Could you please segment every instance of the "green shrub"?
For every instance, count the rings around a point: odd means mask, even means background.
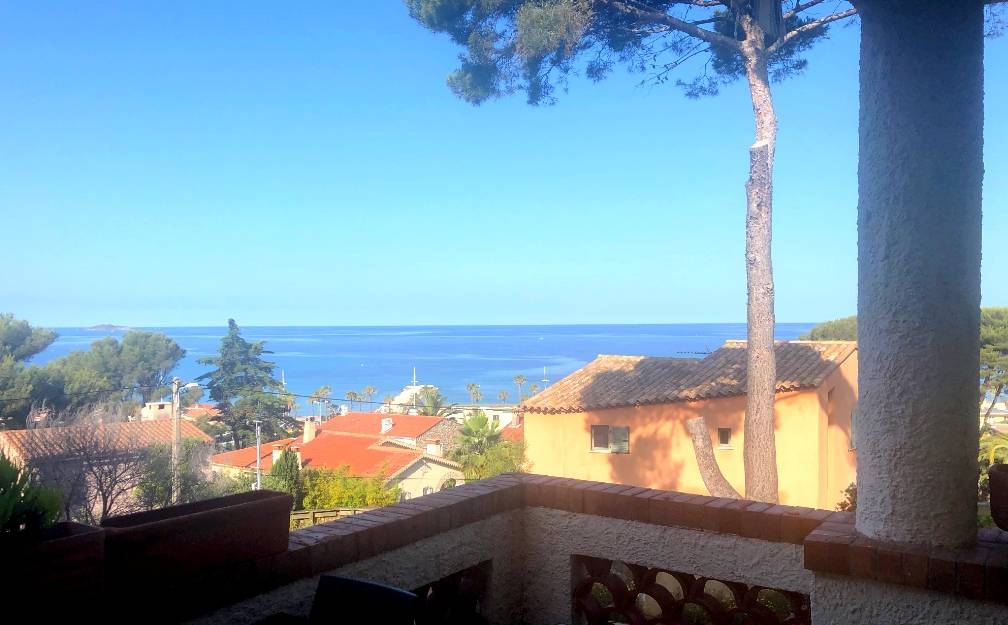
[[[4,455],[0,453],[0,536],[34,535],[54,524],[61,508],[61,495],[57,490],[42,486],[33,478],[27,469],[17,466]]]

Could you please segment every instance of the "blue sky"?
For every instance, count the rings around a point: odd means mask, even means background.
[[[400,2],[279,4],[263,2],[83,3],[38,1],[0,4],[0,206],[4,223],[0,308],[39,324],[61,326],[107,322],[139,326],[220,325],[233,316],[243,325],[300,324],[611,323],[744,321],[744,184],[752,132],[751,108],[744,85],[729,86],[717,99],[687,100],[674,85],[638,88],[639,75],[618,73],[600,85],[576,79],[554,107],[529,108],[521,95],[475,108],[456,99],[444,85],[458,52],[450,42],[413,24]],[[857,27],[838,28],[809,55],[809,72],[775,88],[780,130],[777,158],[774,257],[779,321],[813,321],[854,313],[856,298]],[[987,43],[984,305],[1008,305],[1003,234],[1008,221],[1008,120],[989,112],[1008,109],[1008,37]]]

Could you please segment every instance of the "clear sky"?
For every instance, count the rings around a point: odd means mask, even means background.
[[[0,206],[3,217],[1,309],[41,325],[222,325],[229,316],[243,324],[371,324],[720,322],[745,320],[744,185],[752,126],[747,90],[739,83],[712,100],[688,101],[675,86],[637,88],[641,76],[618,73],[600,85],[576,79],[554,107],[529,108],[521,95],[475,108],[454,98],[444,83],[459,54],[450,41],[413,24],[401,2],[79,2],[37,0],[0,3]],[[781,129],[777,153],[774,257],[779,321],[813,321],[854,313],[856,300],[857,27],[838,28],[811,53],[808,73],[775,88]],[[987,43],[984,305],[1008,305],[1005,232],[1008,197],[1008,118],[991,112],[1008,110],[1008,37]]]

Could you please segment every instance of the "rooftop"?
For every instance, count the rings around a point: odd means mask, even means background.
[[[702,360],[662,357],[603,355],[524,402],[524,410],[535,413],[560,413],[596,409],[686,401],[744,395],[746,386],[746,341],[732,339]],[[777,364],[777,393],[818,387],[831,372],[856,351],[856,343],[848,341],[783,341],[777,343],[775,349]]]
[[[147,447],[154,444],[163,444],[170,445],[172,440],[172,420],[165,420],[132,421],[98,424],[96,428],[100,435],[113,438],[116,444],[129,449]],[[46,439],[52,439],[72,428],[68,427],[44,427],[40,428],[0,431],[0,449],[8,453],[12,452],[23,461],[34,456],[38,450],[47,448]],[[194,439],[207,443],[213,442],[210,437],[190,422],[181,421],[181,433],[183,439]]]
[[[431,416],[398,414],[389,414],[370,412],[351,412],[346,414],[333,416],[320,425],[320,431],[330,431],[375,436],[385,436],[405,438],[418,438],[441,422],[444,418]],[[384,419],[392,419],[392,428],[387,432],[382,432],[382,423]]]

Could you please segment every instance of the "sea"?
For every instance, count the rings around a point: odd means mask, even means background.
[[[479,383],[485,403],[496,403],[499,391],[507,390],[511,402],[518,396],[513,377],[524,374],[528,383],[542,388],[574,371],[601,354],[643,355],[700,358],[718,348],[725,340],[746,338],[745,323],[704,323],[647,325],[587,325],[323,327],[319,326],[241,327],[243,336],[249,341],[265,341],[266,358],[276,364],[278,379],[282,373],[289,391],[306,396],[322,385],[330,385],[336,397],[371,386],[377,389],[373,400],[396,394],[413,381],[437,386],[452,403],[469,403],[468,383]],[[181,345],[187,354],[174,373],[187,383],[210,369],[197,360],[215,354],[227,327],[168,327],[136,329],[163,332]],[[31,361],[40,365],[76,350],[86,350],[94,340],[107,336],[121,337],[126,330],[95,330],[83,328],[57,328],[58,340]],[[776,326],[777,339],[794,339],[811,328],[814,323],[783,323]],[[304,414],[312,411],[304,399],[299,407]]]

